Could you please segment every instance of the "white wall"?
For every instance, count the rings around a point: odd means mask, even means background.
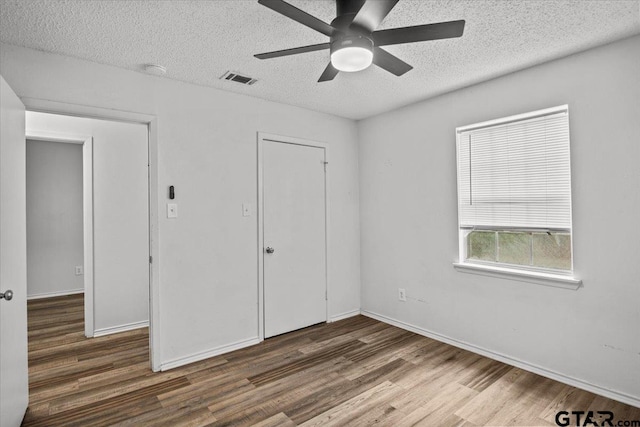
[[[261,131],[324,141],[331,143],[331,246],[330,250],[331,316],[359,308],[359,240],[362,248],[362,304],[364,309],[606,389],[640,400],[640,335],[636,326],[640,323],[640,265],[635,258],[640,251],[640,229],[638,225],[640,169],[640,103],[640,38],[636,37],[474,86],[360,122],[357,127],[349,120],[248,97],[144,75],[88,62],[6,45],[0,45],[0,71],[20,96],[155,114],[159,124],[160,298],[161,358],[164,362],[249,339],[257,335],[256,217],[242,217],[241,203],[256,201],[256,131]],[[455,272],[451,264],[457,257],[457,219],[454,127],[566,103],[571,106],[575,268],[585,287],[575,291]],[[167,185],[175,185],[180,219],[164,219]],[[397,302],[397,287],[407,288],[408,302]],[[358,173],[364,189],[358,192]]]
[[[257,203],[257,168],[256,145],[258,131],[328,142],[331,146],[330,185],[330,246],[329,250],[330,316],[360,309],[360,298],[357,128],[354,121],[245,96],[150,76],[93,63],[6,45],[0,45],[0,72],[20,96],[152,114],[158,117],[159,195],[160,318],[157,325],[160,329],[160,360],[165,362],[218,349],[257,337],[257,222],[255,216],[242,217],[242,202]],[[171,220],[165,217],[168,185],[175,185],[179,218]]]
[[[635,37],[490,81],[359,122],[360,150],[360,190],[363,309],[401,322],[497,353],[615,392],[631,401],[640,402],[640,221],[640,37]],[[576,291],[456,272],[451,265],[458,257],[455,127],[564,104],[569,104],[571,133],[574,264],[576,276],[583,280],[584,287]],[[408,302],[398,302],[398,287],[406,288]]]
[[[80,292],[84,290],[83,275],[75,275],[75,266],[83,266],[83,164],[82,145],[45,141],[27,140],[26,149],[27,234],[27,292],[29,297],[53,295],[61,295],[67,293]]]
[[[149,301],[148,172],[147,168],[148,150],[148,131],[146,125],[31,112],[27,112],[26,125],[27,132],[47,133],[85,137],[92,137],[93,143],[93,243],[94,248],[93,267],[94,331],[99,334],[112,331],[130,325],[144,324],[149,318]],[[82,145],[76,145],[80,150],[80,200],[82,200]],[[80,261],[82,265],[82,205],[80,205]],[[53,241],[53,247],[57,249],[62,246],[60,241]],[[72,146],[76,144],[56,144]],[[55,160],[50,156],[49,162]]]

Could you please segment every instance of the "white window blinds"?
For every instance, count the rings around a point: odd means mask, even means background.
[[[568,107],[564,106],[496,121],[457,129],[459,221],[462,228],[479,228],[562,229],[571,230],[571,192]]]

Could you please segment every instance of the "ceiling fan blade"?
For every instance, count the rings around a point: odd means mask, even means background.
[[[388,14],[398,2],[400,0],[367,0],[362,6],[354,18],[352,22],[351,26],[358,26],[366,29],[372,33],[381,23]]]
[[[330,43],[323,43],[321,44],[311,45],[299,47],[264,53],[253,55],[259,59],[267,59],[286,56],[309,52],[321,50],[330,48]]]
[[[320,77],[318,81],[319,82],[329,81],[334,79],[338,73],[339,72],[330,62]]]
[[[315,30],[327,36],[331,36],[335,30],[330,25],[311,15],[289,4],[282,0],[258,0],[259,3],[289,18]]]
[[[453,21],[415,26],[376,31],[372,33],[373,42],[377,46],[382,46],[442,39],[459,37],[463,35],[465,20],[459,20]]]
[[[400,76],[411,70],[413,67],[386,51],[379,47],[374,47],[373,63],[378,66],[395,75]]]

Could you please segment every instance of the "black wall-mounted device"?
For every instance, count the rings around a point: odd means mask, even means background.
[[[169,186],[169,199],[173,200],[175,197],[174,186]]]

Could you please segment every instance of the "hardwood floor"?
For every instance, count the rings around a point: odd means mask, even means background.
[[[392,426],[554,426],[557,411],[609,410],[615,413],[615,420],[640,420],[640,410],[403,330],[360,316],[329,324],[315,326],[273,338],[254,346],[161,373],[150,372],[148,357],[148,330],[143,329],[92,339],[84,339],[82,295],[28,301],[30,404],[23,426],[99,426],[116,424],[126,426],[212,426],[235,425],[282,426],[365,426],[374,424]]]

